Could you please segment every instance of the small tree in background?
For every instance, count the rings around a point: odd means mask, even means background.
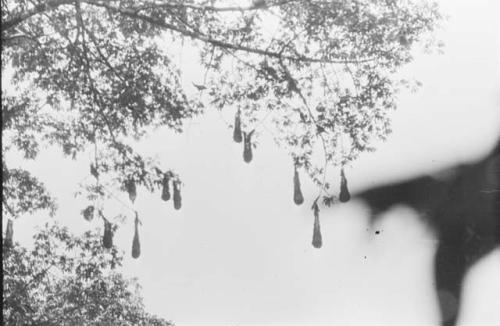
[[[3,319],[6,325],[42,326],[63,325],[116,325],[173,326],[170,322],[152,315],[145,311],[139,292],[139,286],[134,280],[125,278],[120,271],[123,255],[115,249],[103,252],[100,237],[96,232],[87,232],[81,236],[72,235],[67,229],[56,224],[43,226],[35,235],[33,249],[27,249],[18,245],[4,249],[3,270]]]

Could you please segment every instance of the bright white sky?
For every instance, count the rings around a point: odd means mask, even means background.
[[[126,251],[125,270],[129,276],[139,277],[148,310],[173,321],[179,326],[210,325],[385,325],[437,325],[438,313],[432,285],[432,259],[435,248],[434,237],[414,218],[414,214],[403,207],[392,211],[375,227],[383,232],[377,236],[368,228],[366,212],[355,202],[320,212],[324,247],[318,251],[311,246],[313,218],[309,205],[316,194],[315,187],[306,180],[302,180],[306,203],[299,208],[292,203],[292,166],[286,154],[275,147],[268,135],[254,152],[254,161],[250,164],[243,163],[241,146],[234,143],[220,116],[214,111],[190,123],[182,135],[174,135],[166,130],[160,130],[142,143],[140,149],[159,158],[165,165],[178,171],[184,181],[182,210],[174,212],[171,202],[163,203],[157,194],[139,192],[136,207],[143,221],[141,231],[142,256],[137,261],[130,258],[133,230],[132,219],[117,232],[114,243]],[[394,132],[376,153],[364,156],[347,171],[352,190],[445,167],[461,161],[469,161],[485,153],[495,141],[500,129],[500,26],[497,22],[500,4],[497,0],[441,0],[443,12],[450,16],[441,37],[446,44],[445,55],[420,55],[404,73],[424,82],[417,94],[402,93],[398,111],[394,115]],[[99,222],[86,223],[79,213],[83,204],[74,198],[75,184],[88,174],[88,161],[61,160],[58,151],[50,150],[41,154],[39,161],[25,164],[45,181],[49,188],[59,199],[58,220],[78,232],[99,226]],[[465,305],[460,326],[500,326],[500,252],[496,251],[472,270],[466,281]],[[16,221],[14,238],[27,243],[33,232],[32,226],[43,222],[41,218],[27,217]],[[198,78],[198,67],[188,65],[184,58],[185,79]]]

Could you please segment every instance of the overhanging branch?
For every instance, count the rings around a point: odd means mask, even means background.
[[[315,58],[302,55],[293,56],[284,54],[277,52],[230,43],[224,40],[216,39],[196,31],[190,31],[158,19],[138,13],[135,9],[119,8],[100,1],[88,0],[82,0],[82,2],[92,5],[105,8],[111,11],[127,17],[144,21],[155,26],[173,31],[190,38],[208,43],[218,47],[237,51],[241,51],[279,59],[283,59],[298,62],[323,63],[341,64],[350,63],[359,63],[370,62],[376,60],[373,58],[349,59],[341,59],[335,60],[323,58]]]
[[[222,12],[239,12],[260,10],[269,8],[282,6],[289,3],[303,1],[305,0],[282,0],[280,1],[275,1],[268,4],[264,1],[250,5],[246,6],[228,6],[224,7],[216,6],[203,6],[186,3],[155,3],[148,5],[140,6],[133,9],[139,11],[141,10],[155,8],[186,9],[190,9],[199,11]],[[105,3],[102,0],[101,3]]]
[[[61,5],[68,4],[73,2],[73,0],[49,0],[44,3],[39,4],[32,8],[28,10],[16,13],[9,19],[2,21],[1,26],[1,32],[3,33],[8,30],[16,26],[27,19],[35,15],[58,7]]]
[[[146,6],[142,6],[127,8],[122,8],[111,5],[112,1],[107,2],[96,0],[78,0],[80,2],[99,7],[105,8],[111,11],[127,17],[144,21],[155,26],[175,32],[187,37],[207,43],[220,48],[256,54],[277,59],[282,59],[298,62],[321,63],[341,64],[350,63],[362,63],[374,61],[375,58],[359,58],[354,59],[342,58],[337,59],[319,58],[311,57],[299,54],[295,55],[289,55],[265,49],[255,48],[250,47],[239,44],[235,44],[208,36],[198,31],[190,31],[158,19],[139,13]],[[56,8],[65,4],[71,4],[75,0],[49,0],[43,4],[38,5],[30,9],[14,15],[13,17],[2,22],[1,29],[2,33],[16,26],[27,19],[33,16]],[[163,7],[178,8],[187,8],[195,10],[222,12],[257,10],[282,5],[299,0],[280,0],[264,6],[255,4],[245,7],[228,7],[198,6],[189,4],[161,3],[149,6],[159,8]]]

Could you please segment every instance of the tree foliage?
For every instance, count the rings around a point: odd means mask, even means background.
[[[93,232],[87,232],[80,236],[73,235],[67,229],[55,224],[43,226],[35,235],[33,249],[27,249],[17,244],[9,248],[4,248],[3,271],[4,275],[3,290],[3,319],[6,325],[44,326],[55,325],[118,325],[171,326],[171,323],[146,312],[139,294],[140,288],[135,281],[124,277],[119,271],[123,257],[115,248],[103,251],[100,236]]]
[[[94,158],[92,174],[98,179],[96,186],[88,186],[93,198],[104,195],[102,185],[112,184],[126,191],[135,199],[136,185],[151,191],[165,186],[165,180],[171,180],[179,208],[180,177],[173,170],[135,152],[129,143],[130,137],[139,139],[154,128],[165,127],[181,133],[185,121],[209,108],[234,111],[238,130],[245,136],[245,161],[250,161],[264,127],[271,130],[277,144],[289,152],[296,168],[305,171],[317,185],[328,202],[333,201],[327,168],[349,164],[363,152],[373,150],[374,141],[384,139],[390,131],[389,113],[396,107],[396,91],[409,83],[397,79],[397,70],[412,60],[412,50],[417,43],[431,44],[433,31],[441,19],[433,1],[419,0],[259,0],[240,6],[228,5],[226,1],[204,0],[177,1],[129,0],[2,0],[2,69],[12,68],[12,90],[2,90],[2,134],[7,138],[3,151],[13,147],[21,150],[27,159],[34,159],[42,145],[58,144],[65,154],[74,157],[85,150],[92,149]],[[17,185],[33,178],[27,172],[11,169],[3,162],[4,183],[3,199],[14,216],[53,205],[42,185],[33,181],[34,186],[21,197]],[[170,56],[178,41],[188,42],[199,51],[200,61],[206,71],[203,83],[195,85],[201,96],[188,97],[180,82],[179,71]],[[35,201],[33,192],[44,195]],[[241,134],[235,133],[234,140],[242,140]]]

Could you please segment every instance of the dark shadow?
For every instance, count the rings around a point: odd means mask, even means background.
[[[435,286],[441,313],[441,326],[455,326],[459,313],[463,278],[469,268],[482,257],[490,252],[500,245],[500,142],[494,150],[485,158],[474,164],[456,166],[452,170],[451,176],[445,180],[440,180],[427,176],[417,178],[394,184],[373,188],[356,195],[358,199],[365,201],[371,209],[371,222],[375,221],[381,214],[395,205],[406,205],[416,210],[436,232],[438,239],[438,246],[435,258]]]

